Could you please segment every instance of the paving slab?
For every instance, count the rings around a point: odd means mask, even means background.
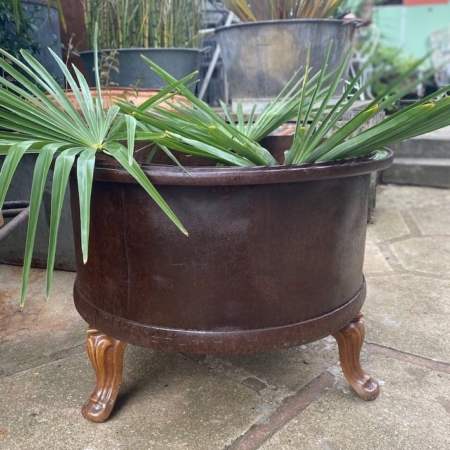
[[[448,211],[448,203],[450,200],[450,189],[445,189],[411,186],[382,185],[378,187],[377,210],[379,211],[378,207],[382,208],[383,206],[404,210],[413,208],[422,209],[426,212],[429,207],[445,207]],[[439,219],[439,214],[428,215],[428,221],[432,222],[436,219]]]
[[[259,392],[262,397],[279,404],[286,398],[296,393],[316,378],[329,367],[339,361],[337,343],[331,336],[327,338],[305,345],[294,348],[274,352],[244,356],[209,357],[200,363],[211,368],[238,382],[248,386]]]
[[[265,402],[255,391],[232,381],[205,368],[188,358],[179,354],[161,353],[130,346],[126,351],[123,383],[114,412],[107,422],[100,424],[90,423],[81,416],[80,408],[95,386],[94,374],[86,355],[80,355],[0,379],[0,397],[3,405],[9,406],[0,410],[0,429],[4,435],[0,439],[1,450],[26,449],[40,450],[57,449],[109,450],[114,449],[195,449],[201,450],[222,449],[246,431],[267,409]]]
[[[384,185],[378,187],[377,207],[375,214],[376,226],[369,224],[368,231],[368,237],[374,240],[383,241],[401,237],[401,233],[397,231],[401,226],[398,222],[399,218],[394,217],[397,215],[401,217],[404,223],[404,212],[407,211],[422,235],[450,235],[450,227],[448,222],[450,215],[450,189],[424,188],[420,188],[412,186],[402,186]],[[405,229],[404,236],[409,233]],[[407,226],[405,222],[403,226]]]
[[[363,309],[367,331],[366,340],[380,345],[427,358],[450,363],[450,327],[447,319],[450,315],[450,280],[443,280],[408,274],[397,274],[385,277],[367,277],[368,294]]]
[[[320,398],[276,434],[260,448],[264,450],[403,450],[446,449],[450,448],[450,374],[436,372],[408,363],[378,355],[370,358],[366,363],[367,369],[376,374],[382,385],[381,395],[373,402],[363,402],[350,390],[342,378]]]
[[[392,268],[389,264],[385,256],[375,241],[369,239],[366,240],[364,264],[363,271],[366,277],[371,274],[379,274],[394,273]]]
[[[20,308],[21,277],[22,268],[14,266],[0,265],[0,343],[1,347],[0,374],[14,371],[26,364],[33,365],[33,361],[79,346],[83,346],[86,338],[86,324],[77,312],[73,304],[72,288],[75,277],[74,273],[60,271],[56,273],[50,298],[45,301],[45,271],[40,269],[32,269],[31,273],[27,299],[24,309]]]
[[[435,236],[413,238],[403,241],[391,244],[391,248],[401,265],[407,270],[450,278],[450,234],[449,236],[433,237]]]
[[[391,205],[377,205],[374,216],[374,223],[367,226],[367,241],[380,242],[408,236],[412,233],[411,232],[406,223],[400,211]]]

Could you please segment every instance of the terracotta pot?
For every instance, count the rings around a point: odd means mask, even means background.
[[[149,165],[144,170],[190,233],[188,238],[180,232],[134,180],[121,168],[97,164],[92,196],[92,213],[88,264],[83,265],[80,250],[78,196],[75,178],[71,180],[72,214],[75,234],[77,274],[74,290],[75,305],[87,323],[115,339],[154,349],[203,353],[250,353],[289,347],[316,340],[340,330],[359,312],[365,297],[365,284],[362,272],[365,240],[367,201],[370,173],[387,167],[392,162],[392,152],[385,160],[377,161],[366,158],[303,166],[238,168],[192,167],[187,174],[177,167]]]

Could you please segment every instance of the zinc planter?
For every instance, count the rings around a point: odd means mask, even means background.
[[[366,158],[304,166],[239,168],[189,167],[189,174],[175,166],[155,165],[144,166],[147,175],[189,231],[189,237],[182,235],[135,181],[123,169],[98,161],[93,188],[89,257],[87,264],[83,264],[80,249],[78,196],[75,178],[71,179],[71,197],[75,236],[77,275],[74,288],[75,307],[89,324],[87,349],[97,375],[97,387],[81,411],[87,419],[98,422],[106,420],[114,406],[122,376],[123,353],[127,343],[159,350],[207,354],[244,354],[268,351],[300,345],[332,335],[337,339],[343,371],[352,386],[363,399],[370,400],[378,395],[378,384],[360,368],[359,353],[364,337],[364,329],[359,312],[364,302],[366,289],[362,271],[365,245],[367,197],[371,172],[385,168],[392,163],[392,152],[382,161]]]
[[[181,79],[194,72],[199,69],[200,51],[196,49],[174,48],[131,48],[118,50],[108,49],[99,51],[99,54],[103,53],[110,54],[113,52],[118,52],[115,56],[118,72],[111,69],[109,82],[112,86],[160,89],[168,85],[151,70],[149,66],[141,56],[142,55],[153,61],[177,79]],[[95,85],[94,74],[94,51],[79,52],[85,66],[91,85]]]
[[[60,44],[60,22],[57,8],[54,4],[48,7],[46,0],[21,0],[21,4],[24,10],[24,14],[28,17],[33,19],[34,23],[34,29],[30,31],[30,35],[40,43],[41,51],[35,57],[52,75],[56,77],[57,81],[61,84],[63,83],[63,76],[60,68],[48,50],[49,46],[60,58],[62,53],[62,47]]]
[[[257,113],[271,100],[275,99],[300,67],[304,71],[299,73],[299,78],[303,75],[307,60],[308,45],[311,45],[310,58],[311,76],[319,71],[323,65],[328,46],[333,40],[333,46],[329,62],[329,71],[340,65],[351,46],[356,27],[355,22],[327,19],[295,19],[293,20],[279,20],[244,23],[216,29],[217,38],[226,72],[232,101],[232,108],[236,112],[238,102],[242,101],[244,112],[250,113],[254,103],[258,104]],[[337,87],[336,96],[343,92],[343,83]]]

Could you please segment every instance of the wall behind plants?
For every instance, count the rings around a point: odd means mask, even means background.
[[[405,6],[397,5],[377,7],[374,10],[373,19],[374,23],[378,26],[382,34],[382,41],[387,45],[394,47],[402,48],[405,54],[410,54],[416,57],[421,57],[425,55],[429,49],[427,45],[427,38],[430,33],[450,26],[450,3],[445,4],[437,4],[422,6]]]

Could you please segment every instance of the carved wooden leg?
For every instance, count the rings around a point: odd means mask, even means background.
[[[364,372],[360,364],[360,352],[364,339],[364,324],[360,321],[363,316],[360,312],[351,323],[339,331],[333,334],[338,344],[341,367],[346,378],[349,383],[360,397],[365,400],[373,400],[379,395],[379,385],[372,377]]]
[[[88,335],[86,346],[88,355],[95,370],[97,381],[96,388],[82,408],[82,415],[87,419],[94,422],[104,422],[109,416],[114,406],[119,390],[122,379],[123,359],[126,343],[115,339],[108,336],[95,329],[88,329],[87,333]]]

